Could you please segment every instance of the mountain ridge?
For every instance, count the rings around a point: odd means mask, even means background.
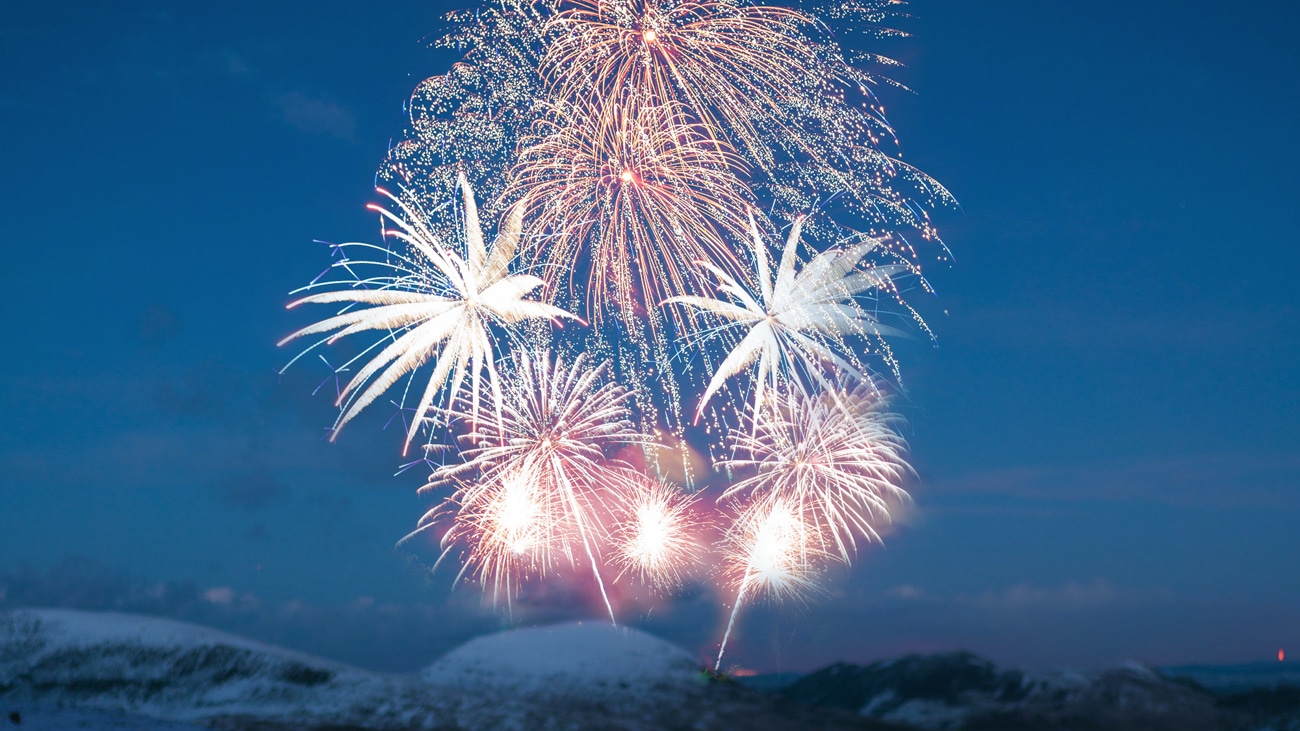
[[[385,675],[172,620],[106,613],[24,609],[0,614],[0,702],[39,715],[70,708],[79,712],[117,713],[140,719],[139,728],[157,728],[160,721],[230,729],[371,729],[375,731],[592,728],[633,731],[750,728],[760,731],[793,728],[837,730],[893,728],[834,709],[819,709],[713,678],[683,650],[643,632],[593,623],[515,630],[477,638],[437,660],[418,675]],[[114,728],[132,728],[129,718]]]
[[[1251,679],[1279,677],[1263,667],[1182,666],[1178,675],[1134,663],[1087,673],[1033,672],[1004,668],[968,652],[910,656],[864,665],[837,663],[768,691],[744,687],[743,680],[709,674],[687,651],[644,632],[597,622],[519,629],[476,638],[434,661],[418,674],[384,674],[175,620],[109,613],[25,609],[0,614],[0,711],[24,714],[30,729],[88,727],[144,731],[208,728],[277,731],[296,729],[371,731],[588,728],[633,731],[739,729],[905,730],[1048,731],[1103,729],[1110,731],[1300,731],[1300,684],[1242,685]]]

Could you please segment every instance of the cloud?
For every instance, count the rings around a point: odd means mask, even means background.
[[[202,594],[202,598],[209,603],[228,605],[232,603],[235,595],[232,588],[223,586],[211,588]]]
[[[885,596],[893,599],[908,600],[918,600],[926,596],[924,590],[919,587],[908,585],[902,585],[890,589],[885,592]]]
[[[1059,465],[1022,465],[933,480],[926,485],[934,495],[1005,495],[1038,500],[1067,500],[1139,501],[1166,504],[1220,507],[1244,505],[1296,506],[1298,496],[1293,486],[1300,480],[1300,454],[1212,453],[1103,461],[1089,464]]]
[[[1045,587],[1024,583],[996,591],[988,591],[972,596],[958,597],[955,601],[985,610],[993,611],[1038,609],[1059,610],[1092,610],[1103,607],[1160,602],[1170,599],[1170,592],[1164,588],[1142,589],[1118,588],[1107,579],[1098,578],[1088,582],[1071,581],[1059,586]]]
[[[348,109],[335,102],[311,96],[299,91],[293,91],[276,97],[273,101],[283,120],[300,131],[310,134],[331,136],[343,139],[353,139],[356,129],[355,115]]]

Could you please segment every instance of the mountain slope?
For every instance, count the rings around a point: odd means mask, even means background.
[[[840,710],[815,708],[710,678],[684,650],[642,632],[595,623],[509,631],[471,641],[414,676],[383,675],[180,622],[136,616],[52,610],[21,610],[0,615],[0,705],[27,709],[37,719],[61,707],[114,719],[115,729],[171,728],[160,721],[268,731],[279,729],[465,729],[604,729],[633,731],[739,729],[882,729],[890,727]]]
[[[379,728],[436,726],[439,704],[430,689],[402,678],[385,676],[185,623],[127,615],[54,610],[21,610],[0,615],[0,689],[6,696],[50,704],[121,710],[150,717],[203,723],[218,719],[254,718],[312,724],[371,724]]]

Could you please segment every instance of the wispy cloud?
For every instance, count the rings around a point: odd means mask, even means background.
[[[1152,457],[1067,465],[1023,465],[938,479],[927,483],[927,489],[937,495],[1007,495],[1040,501],[1063,500],[1143,501],[1167,504],[1212,506],[1245,505],[1295,506],[1300,498],[1293,487],[1300,481],[1300,454],[1272,454],[1220,453]]]
[[[357,124],[355,116],[351,110],[336,102],[297,91],[278,95],[273,101],[283,121],[304,133],[330,136],[342,139],[353,139]]]

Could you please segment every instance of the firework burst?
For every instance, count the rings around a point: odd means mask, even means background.
[[[695,510],[697,498],[684,492],[679,486],[664,480],[652,480],[638,475],[631,489],[619,495],[613,532],[614,560],[623,573],[631,573],[643,583],[665,590],[679,586],[690,569],[694,567],[704,552],[695,535],[702,526]]]
[[[733,473],[750,475],[734,482],[721,496],[722,501],[748,504],[747,510],[763,510],[775,503],[805,515],[817,528],[815,535],[822,544],[818,549],[849,563],[856,552],[858,537],[880,541],[880,527],[889,523],[893,512],[909,503],[909,496],[901,486],[913,473],[906,459],[907,445],[896,429],[903,419],[887,410],[889,402],[876,385],[867,382],[845,392],[823,392],[810,396],[797,389],[775,396],[773,408],[757,407],[750,412],[752,427],[731,432],[735,455],[721,464]]]
[[[726,242],[727,234],[741,230],[736,213],[747,205],[743,186],[732,172],[740,160],[671,105],[611,108],[564,104],[553,107],[519,157],[507,195],[526,199],[533,242],[532,261],[550,281],[568,281],[567,291],[573,301],[586,291],[586,310],[598,333],[614,312],[632,333],[640,332],[646,319],[655,327],[654,304],[668,297],[704,290],[705,285],[691,262],[704,258],[735,269],[735,256]]]
[[[600,571],[599,548],[609,540],[608,521],[610,496],[628,491],[637,476],[612,456],[616,449],[646,443],[646,437],[632,424],[628,389],[602,380],[607,364],[590,365],[581,354],[568,365],[546,353],[531,354],[522,350],[514,358],[498,403],[501,415],[499,428],[473,428],[461,437],[468,446],[461,450],[462,461],[436,470],[424,490],[435,490],[450,484],[457,488],[448,502],[424,515],[416,532],[432,526],[451,509],[457,525],[444,537],[444,549],[454,548],[458,539],[471,538],[467,564],[477,566],[483,583],[503,587],[508,580],[501,574],[518,566],[519,559],[543,571],[563,561],[575,567],[584,557],[613,619],[613,612]],[[526,529],[528,538],[522,551],[514,551],[515,542],[487,537],[515,535],[516,529]],[[473,425],[472,414],[461,409],[454,416]],[[501,522],[509,517],[515,529]]]
[[[676,2],[672,0],[570,0],[550,22],[556,37],[542,60],[543,75],[553,96],[595,106],[679,103],[710,130],[724,130],[727,138],[739,140],[747,150],[767,158],[767,148],[754,122],[782,105],[792,78],[807,77],[820,63],[814,51],[803,41],[802,27],[811,25],[812,19],[794,10],[778,7],[748,6],[731,2]]]
[[[710,340],[740,329],[744,334],[717,368],[696,409],[696,419],[724,382],[757,362],[753,404],[763,403],[766,388],[776,389],[782,384],[803,389],[809,382],[830,389],[825,373],[828,369],[859,379],[864,377],[860,360],[848,339],[857,338],[868,341],[893,365],[893,357],[883,337],[905,334],[897,329],[883,324],[859,299],[884,293],[896,299],[924,328],[924,323],[901,297],[892,277],[912,271],[903,264],[859,267],[864,257],[880,246],[880,241],[872,239],[820,253],[796,272],[804,218],[796,219],[790,230],[778,267],[772,272],[768,250],[752,215],[748,223],[759,285],[758,292],[708,261],[700,264],[717,278],[725,300],[683,294],[664,302],[682,304],[722,320],[722,325],[702,332],[701,339]]]
[[[715,671],[721,667],[721,662],[741,608],[754,595],[766,595],[777,599],[803,596],[815,589],[822,542],[818,525],[810,520],[811,516],[797,505],[778,496],[747,506],[738,513],[722,544],[724,569],[735,587],[736,595],[715,663]]]
[[[733,146],[757,174],[754,184],[789,210],[806,210],[826,197],[842,193],[854,214],[873,226],[902,225],[932,239],[935,233],[925,211],[911,204],[914,199],[945,206],[953,203],[950,193],[930,177],[883,151],[882,145],[895,137],[871,89],[889,79],[851,64],[824,23],[810,14],[789,8],[710,0],[570,0],[560,3],[545,27],[548,38],[540,64],[548,96],[605,110],[615,105],[678,105],[714,137]],[[891,69],[899,64],[879,55],[860,55],[858,61]],[[884,21],[886,3],[870,3],[869,20]],[[863,16],[846,3],[833,14],[843,17]]]
[[[446,450],[421,492],[441,496],[407,538],[438,530],[442,561],[460,561],[459,575],[508,603],[530,581],[571,573],[596,586],[612,622],[616,614],[608,587],[627,578],[666,592],[693,576],[713,576],[735,598],[719,650],[718,667],[743,606],[759,598],[807,597],[828,565],[852,562],[861,546],[878,540],[909,499],[907,449],[879,373],[901,389],[900,369],[888,339],[929,328],[903,296],[905,284],[930,291],[911,240],[931,241],[947,259],[928,212],[954,202],[942,185],[898,159],[897,140],[874,93],[896,61],[841,48],[854,30],[885,36],[899,0],[832,0],[820,18],[805,4],[792,9],[737,0],[500,0],[487,8],[451,13],[449,31],[433,43],[462,55],[447,73],[421,82],[411,96],[409,133],[392,148],[377,177],[399,191],[379,213],[393,245],[343,244],[333,270],[348,276],[307,286],[290,306],[332,303],[342,310],[285,338],[322,337],[298,356],[363,331],[379,337],[334,373],[356,371],[340,391],[332,436],[384,393],[399,388],[402,413],[413,412],[403,451],[427,428],[426,461]],[[558,336],[553,324],[582,317],[593,325]],[[480,218],[499,222],[495,242],[487,246]],[[783,220],[793,220],[780,246],[768,242]],[[723,480],[717,500],[702,497]]]
[[[731,503],[737,516],[723,543],[725,564],[736,585],[736,597],[715,665],[718,669],[738,615],[747,597],[764,594],[778,598],[804,595],[815,587],[815,576],[828,558],[850,563],[857,550],[858,537],[880,541],[879,526],[890,522],[892,513],[910,500],[900,484],[912,471],[905,459],[906,444],[894,429],[900,417],[886,412],[887,401],[873,384],[864,384],[838,397],[826,392],[811,397],[796,389],[772,398],[781,402],[770,409],[757,405],[749,412],[754,428],[731,432],[737,456],[722,462],[732,472],[750,473],[725,491],[719,501]]]
[[[404,254],[364,244],[353,245],[384,251],[387,260],[365,262],[386,269],[390,274],[328,285],[346,284],[349,288],[309,295],[289,304],[289,309],[304,304],[348,303],[372,306],[344,312],[301,329],[281,341],[281,345],[303,336],[336,331],[320,343],[328,344],[358,332],[383,330],[389,333],[362,355],[391,340],[358,371],[339,394],[340,415],[330,436],[334,439],[341,428],[387,389],[431,359],[435,364],[406,435],[406,447],[414,439],[437,394],[446,387],[454,397],[469,376],[473,420],[478,421],[481,376],[484,372],[499,405],[500,382],[496,374],[493,324],[509,326],[534,318],[576,318],[570,313],[548,304],[524,299],[544,283],[537,276],[508,274],[519,239],[523,210],[516,205],[490,250],[485,245],[472,189],[463,177],[465,253],[453,250],[432,234],[417,212],[396,196],[379,190],[398,207],[400,214],[372,205],[394,227],[385,232],[408,246]],[[345,261],[350,272],[357,263]]]

